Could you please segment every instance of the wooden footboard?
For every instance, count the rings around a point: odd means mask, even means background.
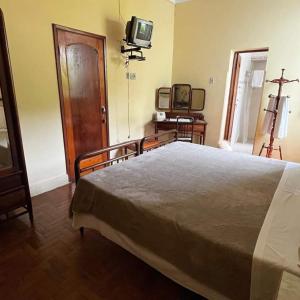
[[[166,131],[149,136],[145,137],[141,140],[140,147],[140,154],[141,154],[146,151],[147,152],[165,145],[173,142],[177,141],[177,133],[178,133],[176,129]]]
[[[79,155],[75,161],[75,179],[77,183],[81,176],[99,169],[107,167],[112,165],[116,163],[119,163],[131,157],[138,156],[140,153],[140,141],[138,140],[122,143],[101,149],[101,150],[86,153]],[[110,158],[112,150],[115,152],[114,158]],[[129,152],[126,150],[130,148],[132,151]]]

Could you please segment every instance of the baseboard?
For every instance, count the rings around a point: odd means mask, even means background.
[[[31,196],[35,196],[52,190],[61,186],[65,185],[69,183],[68,175],[67,174],[63,174],[61,175],[44,180],[39,181],[32,184],[30,184],[30,188]]]

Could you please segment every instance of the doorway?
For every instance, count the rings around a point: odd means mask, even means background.
[[[229,146],[232,151],[241,152],[252,154],[253,150],[255,136],[263,92],[268,54],[268,49],[258,49],[260,50],[244,51],[235,52],[234,58],[231,82],[228,105],[224,139],[228,141]]]
[[[64,27],[57,25],[53,26],[58,81],[60,99],[65,149],[67,171],[70,181],[74,181],[74,166],[75,160],[80,154],[101,149],[108,146],[108,123],[106,81],[105,39],[105,37]],[[99,156],[99,160],[104,159]]]

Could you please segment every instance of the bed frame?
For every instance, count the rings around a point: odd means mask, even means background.
[[[127,142],[118,144],[95,151],[82,154],[77,157],[75,161],[75,178],[76,186],[80,178],[83,173],[86,174],[102,168],[104,168],[124,161],[131,157],[135,157],[140,155],[140,140],[135,140]],[[113,151],[117,152],[115,158],[110,158],[110,153]],[[80,229],[81,236],[85,235],[84,234],[84,229],[82,226]],[[83,166],[81,165],[85,162],[88,162]],[[128,152],[128,148],[132,149]]]
[[[75,163],[75,179],[76,185],[82,175],[82,174],[86,174],[102,168],[104,168],[124,161],[131,157],[135,157],[146,152],[150,151],[170,143],[174,142],[178,140],[178,132],[179,131],[175,130],[164,131],[164,132],[152,135],[145,137],[140,140],[135,140],[118,144],[111,146],[95,151],[81,154],[76,158]],[[113,150],[116,154],[115,158],[110,158],[110,154]],[[151,144],[151,141],[156,142]],[[145,147],[146,142],[148,146]],[[161,138],[166,137],[168,138]]]
[[[104,168],[123,161],[128,159],[128,158],[137,156],[141,154],[146,151],[147,152],[178,140],[177,130],[164,131],[164,132],[148,136],[140,140],[135,140],[118,144],[95,151],[82,154],[77,157],[75,161],[75,180],[77,184],[82,174],[93,172],[98,169]],[[113,158],[110,158],[110,152],[115,151],[117,155]],[[144,144],[150,141],[156,141],[152,145],[150,142],[146,148]],[[84,164],[82,163],[87,162]]]
[[[77,184],[82,174],[87,174],[85,173],[93,172],[98,169],[104,168],[123,161],[129,159],[127,158],[138,156],[140,153],[140,140],[135,140],[127,142],[118,144],[95,151],[82,154],[77,157],[75,161],[75,179]],[[116,156],[114,158],[110,158],[112,150],[116,152]],[[132,151],[128,152],[127,150],[129,146]],[[82,166],[83,162],[87,162],[87,165]],[[92,160],[96,158],[99,158],[94,162]]]
[[[176,141],[178,140],[178,131],[175,129],[167,131],[166,131],[145,137],[141,139],[140,146],[140,154],[150,151],[165,145]],[[164,137],[165,137],[168,139],[162,138],[164,139],[158,139]],[[151,143],[151,141],[155,141],[155,143]]]

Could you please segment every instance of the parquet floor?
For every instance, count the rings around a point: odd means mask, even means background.
[[[0,225],[0,300],[20,300],[75,299],[86,300],[103,299],[114,300],[167,299],[174,300],[201,299],[168,279],[121,248],[102,237],[96,232],[89,230],[85,230],[85,236],[81,238],[79,232],[72,229],[71,221],[68,217],[68,209],[71,197],[71,186],[66,186],[33,198],[33,204],[35,220],[35,226],[31,227],[27,215]]]

